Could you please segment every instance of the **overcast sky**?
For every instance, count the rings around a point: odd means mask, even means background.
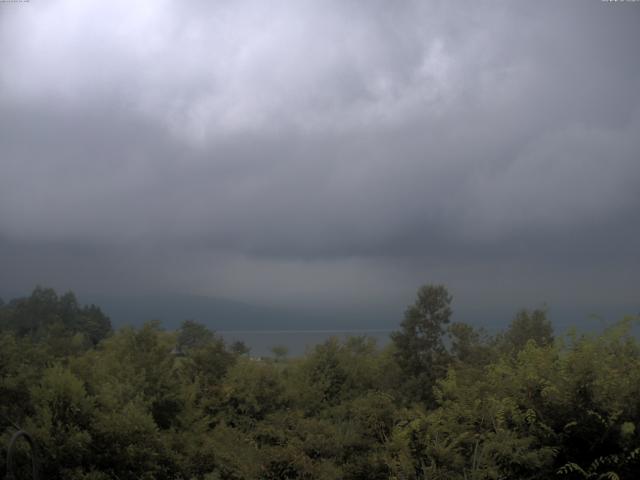
[[[640,2],[565,1],[283,1],[31,1],[0,4],[0,292],[28,291],[37,284],[92,293],[157,292],[191,293],[281,305],[374,305],[410,301],[420,283],[445,283],[459,302],[483,306],[559,304],[638,305],[640,282]]]

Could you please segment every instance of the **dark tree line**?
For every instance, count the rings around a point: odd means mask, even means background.
[[[51,290],[37,288],[30,297],[0,304],[0,422],[3,446],[15,429],[9,420],[32,433],[41,449],[44,478],[51,479],[397,479],[495,479],[604,478],[636,479],[640,470],[640,345],[630,329],[638,319],[629,317],[603,333],[555,338],[545,310],[519,311],[506,331],[492,336],[467,324],[452,322],[452,297],[444,286],[422,286],[387,348],[379,348],[370,337],[332,338],[298,358],[289,358],[275,348],[276,358],[252,358],[243,344],[230,345],[204,325],[190,319],[177,331],[164,331],[158,321],[112,331],[107,317],[96,306],[81,307],[71,293],[59,297]],[[22,451],[18,463],[27,469],[27,451]]]
[[[29,297],[15,299],[6,304],[0,300],[0,329],[13,332],[19,337],[29,337],[35,339],[44,339],[51,336],[55,337],[81,335],[94,346],[109,335],[112,330],[111,323],[108,317],[96,305],[80,306],[74,294],[70,291],[59,297],[54,290],[49,288],[36,287]]]

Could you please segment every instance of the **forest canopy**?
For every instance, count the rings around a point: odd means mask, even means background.
[[[466,323],[454,322],[453,297],[442,284],[422,286],[384,349],[368,337],[331,338],[299,357],[289,357],[284,346],[274,345],[274,357],[254,358],[243,343],[230,344],[204,324],[189,319],[176,331],[166,331],[158,321],[115,330],[99,306],[81,306],[74,294],[37,287],[30,296],[0,303],[0,421],[3,459],[8,441],[18,427],[28,431],[37,442],[42,479],[121,479],[462,479],[636,478],[640,468],[640,345],[632,330],[640,319],[629,316],[600,333],[578,333],[556,336],[545,310],[518,311],[505,331],[491,335]],[[29,449],[18,450],[18,478],[28,478]]]

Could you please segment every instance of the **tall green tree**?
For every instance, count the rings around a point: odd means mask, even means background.
[[[547,313],[546,309],[536,309],[530,312],[525,309],[518,312],[505,333],[502,338],[503,348],[514,353],[522,350],[530,339],[538,346],[544,346],[551,345],[554,340],[553,328],[551,322],[547,317]]]
[[[434,399],[432,390],[436,381],[445,375],[449,358],[443,340],[446,325],[450,322],[452,297],[443,285],[424,285],[418,291],[415,303],[406,310],[400,331],[392,333],[391,338],[396,347],[396,359],[406,376],[408,390],[415,399],[432,404]]]
[[[183,354],[190,350],[204,347],[214,339],[214,334],[205,325],[193,320],[184,320],[178,332],[177,347]]]

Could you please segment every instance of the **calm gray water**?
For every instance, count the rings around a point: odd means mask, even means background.
[[[352,336],[366,336],[375,339],[378,346],[385,346],[389,339],[392,329],[370,330],[291,330],[237,331],[217,331],[229,343],[240,340],[244,342],[251,350],[250,355],[255,356],[272,356],[271,349],[275,346],[283,346],[287,348],[290,356],[302,355],[308,350],[332,337],[336,337],[342,340]]]

